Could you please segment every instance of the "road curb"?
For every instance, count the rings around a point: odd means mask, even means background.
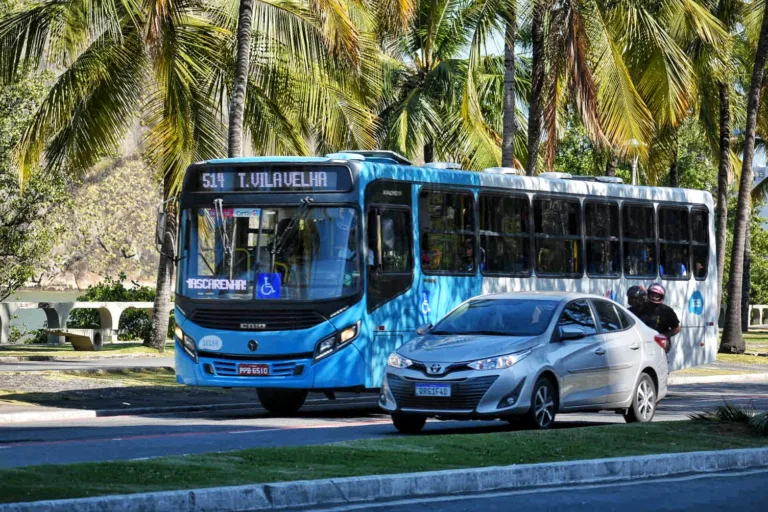
[[[768,383],[768,373],[757,373],[755,374],[718,375],[708,376],[678,376],[670,375],[668,378],[668,385],[700,384],[719,383]]]
[[[403,474],[342,478],[150,493],[0,505],[0,512],[46,512],[62,510],[77,512],[152,510],[169,510],[189,512],[281,509],[371,502],[375,501],[458,494],[514,490],[565,485],[609,483],[641,479],[768,467],[768,448],[681,453],[566,462],[465,469]]]
[[[239,403],[204,405],[184,406],[151,407],[116,409],[103,409],[95,410],[91,409],[73,410],[66,409],[51,411],[26,411],[15,413],[0,414],[0,425],[7,425],[30,422],[42,422],[68,420],[89,419],[99,417],[124,416],[146,414],[184,413],[191,412],[248,409],[261,407],[257,401],[247,403]]]

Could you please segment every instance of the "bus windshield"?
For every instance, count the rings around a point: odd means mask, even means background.
[[[358,241],[358,217],[356,209],[349,207],[315,207],[308,204],[288,207],[228,207],[219,200],[210,207],[184,210],[186,259],[182,263],[182,277],[179,281],[179,294],[191,298],[212,299],[305,301],[349,296],[361,291],[361,258]]]

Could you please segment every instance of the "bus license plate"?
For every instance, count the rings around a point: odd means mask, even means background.
[[[450,384],[421,383],[416,383],[415,392],[416,396],[422,396],[451,397],[451,388]]]
[[[239,375],[248,376],[269,376],[269,365],[265,364],[240,364],[238,369],[239,371]]]

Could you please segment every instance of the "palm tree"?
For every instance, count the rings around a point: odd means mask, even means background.
[[[747,226],[750,220],[751,208],[751,195],[753,176],[752,170],[757,122],[760,103],[760,95],[765,66],[768,59],[768,1],[764,8],[761,26],[747,98],[747,117],[742,167],[735,224],[734,228],[727,310],[720,351],[726,353],[744,353],[745,345],[742,334],[742,313],[741,309],[744,262],[746,243]]]
[[[421,153],[427,163],[437,157],[456,160],[470,168],[498,165],[501,159],[499,127],[493,126],[482,103],[484,98],[502,99],[497,110],[502,111],[505,97],[509,91],[504,64],[499,68],[483,55],[486,40],[493,30],[505,31],[510,16],[496,0],[479,1],[466,3],[455,0],[422,0],[418,3],[407,31],[394,41],[385,41],[385,92],[380,108],[381,130],[379,137],[383,146],[414,158]],[[504,92],[499,96],[494,94],[489,72],[501,78]],[[463,58],[462,51],[469,46],[469,58]]]
[[[531,26],[532,69],[531,78],[531,99],[529,103],[528,122],[528,137],[526,175],[531,176],[535,174],[541,137],[542,109],[542,93],[544,84],[545,62],[545,41],[544,37],[545,31],[545,18],[550,2],[549,0],[533,0]]]
[[[506,22],[504,54],[504,65],[505,69],[504,82],[503,115],[502,146],[502,167],[513,167],[515,154],[514,149],[514,143],[516,124],[516,101],[515,78],[516,69],[515,54],[515,46],[517,38],[516,17],[514,10],[514,2],[510,0],[509,4],[511,11],[509,18]]]
[[[62,70],[17,147],[21,182],[25,181],[37,161],[77,176],[117,149],[125,134],[139,118],[146,126],[145,145],[151,163],[161,171],[164,199],[169,200],[178,188],[188,163],[224,155],[227,128],[221,107],[229,84],[233,83],[236,66],[233,57],[234,1],[173,0],[134,2],[105,0],[97,5],[79,0],[26,5],[0,22],[0,79],[6,84],[25,69],[45,67]],[[371,63],[378,63],[372,42],[357,43],[359,36],[349,18],[337,13],[346,9],[342,3],[314,5],[257,2],[248,78],[243,117],[255,147],[278,152],[309,153],[306,140],[313,138],[321,149],[330,144],[373,145],[373,115],[371,109],[379,76]],[[152,345],[162,351],[167,330],[175,256],[175,219],[172,215],[165,229],[159,266]],[[173,215],[174,201],[166,201]]]
[[[683,0],[653,4],[636,0],[601,1],[566,0],[552,4],[545,16],[545,83],[542,92],[546,166],[552,166],[558,135],[558,126],[563,122],[562,107],[570,102],[575,105],[590,136],[601,150],[619,157],[626,156],[627,147],[635,147],[640,157],[646,160],[659,130],[664,129],[670,134],[688,114],[697,87],[692,65],[681,45],[695,36],[711,46],[717,46],[728,38],[719,21],[694,0]],[[530,103],[535,105],[538,100],[534,89]],[[673,159],[667,159],[664,165],[665,173]],[[532,133],[530,141],[539,140]],[[606,170],[613,173],[613,167],[609,165]]]
[[[252,29],[252,21],[254,5],[253,0],[239,0],[239,11],[237,31],[237,44],[236,67],[229,113],[228,146],[228,154],[230,158],[242,156],[242,135],[246,93],[250,68]]]

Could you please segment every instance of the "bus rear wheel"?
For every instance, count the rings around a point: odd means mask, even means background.
[[[264,389],[258,388],[257,393],[261,405],[269,412],[276,415],[292,415],[298,412],[304,404],[308,393],[304,390],[276,389]]]

